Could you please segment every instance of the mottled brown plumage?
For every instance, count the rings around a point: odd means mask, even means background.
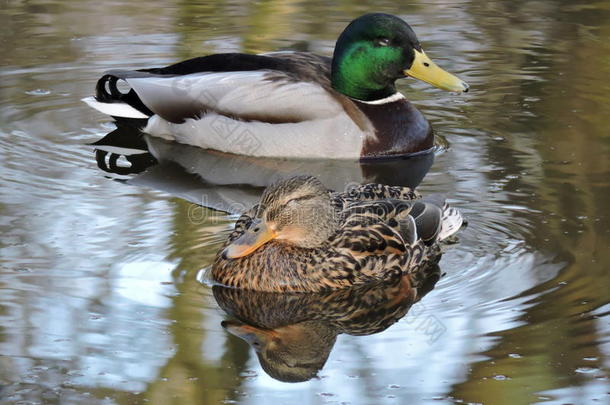
[[[298,176],[270,186],[263,195],[260,203],[239,218],[223,249],[217,256],[212,268],[212,276],[215,281],[227,286],[261,291],[284,292],[315,292],[348,287],[385,279],[398,275],[418,272],[440,260],[439,240],[459,229],[462,220],[457,211],[444,205],[436,211],[425,208],[432,203],[421,200],[415,192],[408,188],[371,184],[356,187],[345,193],[334,193],[326,190],[318,180],[309,176]],[[276,236],[245,253],[231,256],[237,245],[267,223]],[[432,239],[426,241],[418,237],[418,233],[434,235]],[[426,215],[442,215],[437,221],[427,220]],[[441,238],[437,236],[444,225],[446,229]],[[425,229],[430,223],[438,229]],[[419,216],[410,216],[411,212],[417,212]]]
[[[439,266],[431,266],[422,272],[397,276],[386,280],[351,288],[319,293],[270,293],[215,286],[213,290],[216,301],[234,319],[223,322],[223,326],[232,333],[248,342],[255,350],[263,369],[274,378],[287,382],[305,381],[315,376],[325,363],[338,335],[342,333],[361,336],[380,332],[388,328],[405,315],[412,305],[433,288],[440,276]]]

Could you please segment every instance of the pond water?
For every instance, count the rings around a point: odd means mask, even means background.
[[[608,403],[610,399],[610,95],[610,6],[605,1],[493,1],[335,2],[115,0],[107,2],[84,0],[3,1],[0,13],[0,187],[0,404],[205,404],[228,403],[253,404],[401,404],[406,403],[561,404]],[[413,27],[428,53],[438,64],[469,82],[472,91],[463,95],[446,93],[419,82],[401,81],[399,87],[433,123],[440,142],[432,167],[400,161],[380,170],[334,163],[236,162],[180,146],[148,141],[160,163],[147,154],[140,155],[137,175],[100,170],[92,144],[114,129],[113,122],[79,101],[92,93],[98,76],[106,69],[160,66],[198,55],[226,51],[260,52],[293,47],[330,55],[336,38],[348,21],[370,10],[402,15]],[[278,173],[314,171],[337,189],[352,181],[417,181],[429,169],[419,188],[423,194],[444,193],[470,222],[440,261],[441,280],[410,312],[384,331],[359,329],[349,320],[333,327],[336,341],[317,376],[303,383],[284,383],[266,373],[250,345],[228,332],[235,319],[224,312],[231,297],[201,282],[201,275],[228,233],[237,216],[203,206],[236,212],[255,201],[266,181]],[[245,298],[255,316],[274,312],[264,304],[284,305],[282,299]],[[334,297],[328,307],[319,308],[320,301],[299,304],[322,313],[351,297]],[[109,154],[98,153],[102,167],[108,168]],[[305,323],[306,331],[330,327]],[[401,178],[413,172],[416,180]],[[369,314],[364,321],[379,321]]]

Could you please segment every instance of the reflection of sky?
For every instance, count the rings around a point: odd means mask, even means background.
[[[87,346],[100,347],[105,351],[111,349],[110,356],[86,356],[82,362],[82,369],[86,371],[81,383],[88,386],[118,386],[129,391],[141,391],[146,388],[146,384],[157,378],[159,369],[173,353],[173,343],[167,329],[171,322],[165,318],[164,309],[171,307],[171,296],[176,293],[172,284],[171,271],[176,265],[168,262],[141,261],[124,263],[111,271],[111,294],[102,301],[107,313],[91,316],[92,323],[96,325],[95,330],[86,332],[86,339],[83,343]]]
[[[59,150],[41,139],[33,141],[40,159],[31,159],[30,144],[16,134],[10,149],[0,148],[6,163],[1,181],[3,190],[10,190],[10,195],[3,193],[2,266],[0,273],[1,308],[0,327],[5,327],[5,336],[0,341],[0,354],[8,356],[9,376],[0,371],[0,379],[19,381],[19,376],[52,374],[53,367],[31,368],[36,364],[65,363],[70,371],[66,378],[74,384],[142,390],[155,378],[159,368],[172,353],[171,339],[168,334],[164,311],[170,304],[173,286],[161,283],[171,282],[171,270],[176,266],[165,259],[171,227],[171,206],[155,192],[141,192],[103,178],[92,168],[91,150],[84,146],[70,146]]]

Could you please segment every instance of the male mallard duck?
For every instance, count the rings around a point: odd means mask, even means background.
[[[203,148],[238,154],[267,157],[334,158],[361,158],[411,154],[430,150],[433,145],[433,137],[430,125],[420,112],[394,87],[398,78],[413,77],[448,91],[462,92],[468,90],[468,84],[442,70],[427,57],[411,27],[401,19],[392,15],[376,13],[364,15],[352,21],[338,38],[332,58],[301,52],[279,52],[256,55],[234,53],[216,54],[192,59],[165,67],[133,71],[115,70],[106,72],[97,84],[96,97],[83,99],[91,106],[111,116],[147,120],[142,123],[143,131],[148,134]],[[118,80],[124,80],[132,89],[122,93],[117,84]]]
[[[421,272],[422,268],[437,263],[441,254],[439,242],[456,232],[462,224],[462,218],[457,210],[437,201],[421,199],[409,188],[371,184],[357,187],[346,193],[329,192],[320,181],[310,176],[298,176],[277,183],[264,190],[260,203],[240,217],[223,248],[217,255],[211,271],[212,279],[226,286],[263,291],[284,292],[288,291],[311,292],[342,288],[388,278],[393,275]]]

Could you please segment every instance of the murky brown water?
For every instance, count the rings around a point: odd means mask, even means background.
[[[0,187],[0,403],[90,404],[341,403],[364,404],[443,403],[523,404],[528,403],[609,403],[610,326],[610,5],[604,1],[542,1],[376,2],[121,1],[3,1],[0,10]],[[371,10],[401,15],[414,27],[427,51],[442,66],[468,80],[472,91],[462,97],[445,93],[421,83],[403,82],[401,88],[424,112],[449,146],[441,149],[420,188],[423,193],[443,192],[467,215],[469,226],[439,264],[444,277],[408,314],[384,332],[367,335],[384,317],[368,315],[361,326],[345,313],[343,303],[361,303],[361,296],[322,298],[329,302],[304,329],[326,331],[337,339],[319,376],[303,383],[282,383],[266,374],[250,346],[222,329],[227,307],[227,297],[198,281],[199,270],[208,265],[236,217],[194,206],[189,200],[214,207],[238,209],[256,198],[263,183],[279,171],[308,170],[307,164],[285,167],[226,163],[208,155],[160,143],[153,148],[165,162],[133,177],[100,171],[90,145],[115,128],[110,121],[78,101],[92,92],[96,80],[104,69],[158,66],[205,53],[240,50],[253,53],[294,46],[328,54],[346,21]],[[393,166],[384,172],[328,163],[316,166],[335,188],[357,177],[399,181],[411,166]],[[249,298],[256,315],[286,312],[289,301]],[[301,303],[303,320],[320,301]],[[329,339],[309,342],[326,348]]]

